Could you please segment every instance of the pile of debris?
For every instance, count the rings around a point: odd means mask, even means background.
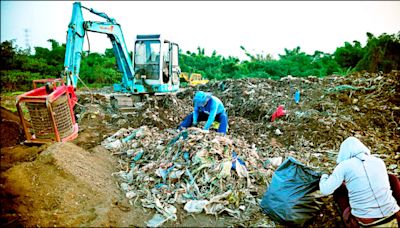
[[[120,157],[120,172],[113,174],[120,178],[122,190],[126,192],[126,197],[132,199],[132,205],[140,198],[143,207],[156,209],[160,214],[156,214],[153,220],[149,221],[149,226],[159,225],[169,219],[176,220],[177,204],[184,204],[184,210],[190,213],[200,213],[204,210],[206,214],[217,215],[225,211],[232,216],[246,220],[253,211],[258,209],[258,195],[270,181],[274,168],[282,162],[282,157],[268,159],[263,163],[254,147],[241,140],[233,140],[229,137],[213,132],[207,133],[198,128],[190,128],[180,132],[170,129],[164,130],[143,126],[136,129],[122,129],[103,141],[102,145]]]
[[[208,214],[218,214],[224,212],[243,221],[250,221],[247,225],[255,225],[251,221],[259,211],[258,202],[267,188],[274,170],[282,161],[290,156],[318,172],[330,173],[335,166],[336,155],[340,144],[348,136],[357,136],[370,148],[372,153],[384,160],[387,165],[389,173],[400,175],[400,126],[400,81],[398,72],[387,74],[359,73],[345,77],[333,76],[322,78],[311,77],[303,78],[286,77],[278,81],[266,79],[244,79],[213,82],[193,88],[189,88],[174,95],[150,97],[138,106],[137,113],[118,116],[126,119],[126,123],[122,129],[101,143],[119,157],[121,171],[114,174],[121,179],[121,187],[134,206],[140,201],[142,206],[156,209],[158,213],[148,225],[159,225],[169,219],[174,220],[180,211],[194,213],[203,211]],[[229,118],[229,128],[227,137],[211,131],[208,134],[197,128],[191,128],[179,133],[176,128],[186,115],[193,110],[193,96],[196,90],[211,92],[224,102]],[[286,115],[272,122],[270,117],[281,104],[286,111]],[[297,90],[300,95],[300,102],[296,102],[293,96]]]
[[[150,128],[146,126],[134,129],[122,129],[103,141],[102,145],[119,158],[120,171],[113,174],[119,178],[121,188],[134,206],[139,199],[143,207],[156,209],[158,213],[148,222],[148,226],[157,226],[170,219],[176,220],[179,206],[184,205],[183,209],[189,213],[202,213],[218,215],[224,212],[243,221],[249,221],[255,212],[259,211],[259,200],[270,182],[274,171],[287,157],[292,156],[305,164],[318,170],[329,170],[330,163],[322,154],[316,152],[310,148],[309,152],[300,154],[296,151],[290,151],[277,147],[271,147],[269,151],[261,151],[254,145],[249,145],[246,141],[231,138],[212,131],[206,132],[198,128],[190,128],[179,132],[173,129],[160,130],[156,127]]]

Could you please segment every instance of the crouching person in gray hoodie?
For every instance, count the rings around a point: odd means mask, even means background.
[[[370,155],[370,151],[361,141],[354,137],[349,137],[341,144],[337,159],[338,164],[331,175],[323,174],[320,180],[319,185],[321,193],[325,195],[332,194],[346,227],[366,227],[370,226],[377,227],[399,227],[400,221],[400,213],[399,209],[400,195],[400,180],[395,176],[387,173],[386,167],[382,159]]]

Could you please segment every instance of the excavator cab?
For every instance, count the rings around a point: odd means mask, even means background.
[[[133,93],[141,93],[142,85],[146,89],[147,93],[158,93],[173,92],[178,90],[180,81],[179,78],[180,70],[178,60],[178,54],[179,46],[175,43],[162,39],[160,35],[137,35],[134,48],[133,62],[134,68],[135,85],[133,85]]]

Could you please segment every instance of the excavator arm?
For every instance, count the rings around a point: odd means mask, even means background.
[[[88,31],[106,34],[111,41],[119,70],[123,73],[122,82],[122,86],[128,90],[135,82],[133,66],[124,38],[120,25],[115,20],[104,13],[95,11],[94,9],[90,9],[83,6],[82,7],[80,2],[75,2],[73,5],[72,17],[68,27],[66,49],[64,64],[64,70],[63,75],[66,79],[68,85],[72,85],[76,89],[78,81],[80,68],[80,64],[82,57],[83,46],[85,34]],[[105,22],[91,21],[84,21],[82,12],[82,8],[105,19]]]

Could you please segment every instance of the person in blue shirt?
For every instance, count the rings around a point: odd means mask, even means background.
[[[178,127],[179,130],[193,126],[197,126],[200,121],[206,121],[203,130],[209,130],[215,120],[220,123],[217,132],[221,133],[226,134],[228,125],[228,117],[223,104],[222,104],[221,100],[209,93],[201,91],[196,91],[193,101],[194,103],[194,111],[188,115]]]

